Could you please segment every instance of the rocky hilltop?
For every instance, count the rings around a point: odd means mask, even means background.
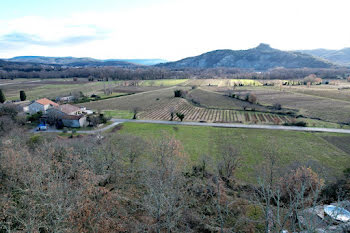
[[[160,67],[177,68],[214,68],[221,67],[234,68],[253,69],[258,71],[262,71],[277,67],[290,68],[330,68],[336,66],[332,63],[301,52],[288,52],[272,48],[267,44],[261,44],[255,48],[244,50],[215,50],[198,56],[186,58],[178,61],[159,64]]]

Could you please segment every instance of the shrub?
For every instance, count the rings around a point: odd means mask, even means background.
[[[32,149],[36,148],[35,147],[43,142],[43,137],[40,135],[36,134],[36,135],[31,136],[27,142],[28,147]]]
[[[281,104],[277,103],[276,102],[273,106],[273,109],[277,110],[281,110],[282,108]]]
[[[100,112],[99,117],[100,122],[98,122],[104,124],[107,123],[108,119],[104,116],[105,115],[101,113]]]
[[[133,118],[131,119],[137,119],[137,115],[140,110],[138,107],[135,107],[133,110]]]
[[[73,138],[74,136],[75,133],[76,135],[76,129],[73,129],[71,133],[70,138]]]
[[[322,83],[322,79],[318,77],[314,74],[311,74],[307,76],[304,79],[304,84],[309,84],[307,83],[314,84],[314,83],[318,84]]]
[[[174,93],[174,97],[181,98],[185,98],[186,94],[184,91],[180,90],[175,90]]]
[[[284,123],[285,126],[293,126],[306,127],[307,125],[307,123],[303,121],[295,121],[297,122]]]
[[[6,104],[0,107],[0,116],[8,116],[13,120],[15,120],[15,118],[18,114],[19,110],[18,112],[18,107],[16,105],[12,104]]]
[[[57,120],[55,123],[56,129],[63,129],[64,127],[62,120]]]
[[[0,88],[0,103],[4,103],[6,100],[5,95],[4,95],[2,90]]]
[[[25,124],[27,120],[26,116],[24,115],[18,115],[15,117],[15,121],[19,124],[21,125],[25,125]]]
[[[290,196],[291,195],[298,195],[298,193],[303,192],[303,196],[305,197],[309,196],[312,198],[313,193],[317,190],[320,190],[323,185],[324,185],[324,181],[318,177],[318,174],[314,172],[311,168],[301,167],[292,172],[291,175],[286,176],[283,180],[282,184],[282,188],[286,201]]]
[[[176,113],[176,115],[182,122],[185,116],[184,114],[180,113]]]
[[[257,102],[257,98],[255,94],[251,93],[250,93],[248,97],[248,102],[253,103],[251,104],[256,104]]]
[[[40,111],[36,113],[31,115],[28,117],[28,121],[34,122],[38,122],[39,120],[42,116],[43,115],[41,111]]]

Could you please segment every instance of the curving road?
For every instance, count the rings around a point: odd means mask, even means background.
[[[244,124],[224,123],[215,123],[187,122],[171,121],[149,120],[142,120],[120,119],[116,119],[114,118],[110,120],[114,123],[103,128],[92,130],[85,131],[81,130],[82,131],[76,130],[77,133],[89,134],[93,134],[100,133],[112,128],[117,125],[126,122],[141,123],[164,124],[168,125],[203,126],[211,127],[234,128],[239,128],[258,129],[281,130],[299,131],[310,132],[320,132],[337,133],[350,134],[350,130],[345,129],[325,128],[302,127],[292,126],[268,125],[249,124],[251,125]],[[31,130],[31,132],[44,132],[61,133],[63,130],[50,129],[50,128],[46,131],[39,131]]]
[[[209,126],[213,127],[232,128],[239,128],[260,129],[283,130],[301,131],[310,132],[322,132],[339,133],[350,134],[350,130],[345,129],[325,128],[304,127],[290,126],[270,125],[246,124],[224,123],[212,123],[190,122],[169,121],[151,120],[140,120],[120,119],[112,119],[112,121],[117,122],[123,123],[124,122],[147,123],[163,124],[174,125],[178,125],[201,126]]]

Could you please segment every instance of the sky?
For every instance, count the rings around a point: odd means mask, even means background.
[[[60,56],[91,57],[101,59],[134,59],[157,58],[172,61],[218,49],[246,49],[255,47],[262,43],[270,44],[274,48],[285,50],[314,49],[318,48],[339,49],[350,46],[349,14],[350,0],[0,0],[0,58],[7,58],[18,56]]]

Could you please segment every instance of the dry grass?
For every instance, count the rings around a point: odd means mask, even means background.
[[[94,93],[98,93],[103,89],[105,84],[113,87],[116,85],[114,82],[109,82],[109,84],[106,82],[89,82],[85,79],[80,79],[77,81],[72,81],[72,79],[53,80],[49,80],[34,80],[36,82],[31,82],[32,80],[17,82],[14,84],[5,85],[0,87],[5,92],[6,98],[10,100],[14,100],[19,99],[19,91],[23,89],[26,93],[28,100],[33,100],[44,97],[49,98],[55,98],[59,96],[69,95],[75,92],[83,92],[86,96]]]
[[[193,100],[198,103],[202,106],[204,107],[211,108],[228,109],[241,110],[245,107],[247,109],[254,109],[258,111],[269,111],[269,109],[263,106],[258,105],[249,103],[249,102],[226,96],[224,92],[220,93],[214,91],[213,92],[211,88],[203,88],[201,87],[190,92],[188,96],[188,98]]]
[[[152,91],[140,93],[132,95],[116,98],[98,101],[87,103],[82,104],[90,109],[99,110],[106,110],[104,109],[113,110],[128,110],[132,111],[135,107],[141,110],[139,111],[144,111],[149,109],[155,106],[166,104],[170,102],[174,95],[174,90],[179,89],[176,87],[170,87]]]
[[[322,85],[318,86],[310,86],[312,87],[308,88],[305,86],[296,86],[284,88],[286,90],[292,92],[321,97],[327,98],[335,100],[341,100],[350,102],[350,89],[346,89],[346,88],[350,88],[350,86],[345,86],[325,85]]]

